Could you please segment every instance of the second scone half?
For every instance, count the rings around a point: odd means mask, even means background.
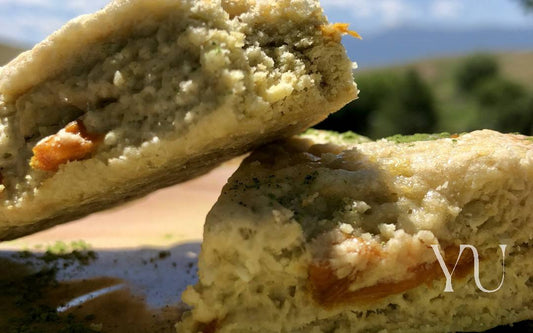
[[[340,41],[341,29],[330,28],[317,0],[279,0],[275,1],[229,0],[196,1],[190,0],[117,0],[95,14],[78,18],[0,70],[0,241],[21,236],[116,204],[206,172],[221,162],[270,141],[295,134],[315,124],[357,96],[357,90],[352,78],[352,66]]]
[[[533,318],[533,267],[531,242],[533,238],[533,143],[530,138],[485,130],[453,137],[443,135],[409,138],[396,138],[364,143],[356,136],[314,132],[300,138],[262,148],[247,159],[224,188],[221,196],[207,218],[199,264],[199,283],[185,292],[182,299],[193,308],[178,326],[178,332],[228,333],[245,332],[320,332],[343,333],[366,332],[435,332],[482,331],[496,326]],[[445,270],[451,273],[447,289]],[[502,247],[506,248],[503,264]]]

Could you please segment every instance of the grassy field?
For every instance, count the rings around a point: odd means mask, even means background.
[[[453,77],[460,63],[468,57],[468,55],[464,56],[429,59],[403,65],[379,68],[375,68],[366,70],[362,68],[358,71],[363,75],[385,71],[391,71],[400,73],[412,68],[418,71],[424,79],[428,81],[432,87],[438,90],[446,89]],[[493,54],[498,60],[501,68],[502,74],[510,79],[529,87],[533,90],[533,55],[533,51],[499,53]]]

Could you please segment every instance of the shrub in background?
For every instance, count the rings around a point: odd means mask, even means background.
[[[396,134],[430,133],[434,131],[437,120],[435,101],[432,90],[416,71],[412,69],[406,72],[390,95],[381,100],[380,106],[371,116],[370,121],[369,136],[373,138],[378,138],[390,136]]]
[[[533,125],[533,97],[529,95],[524,87],[516,83],[500,77],[496,77],[480,83],[473,93],[473,96],[479,104],[479,111],[477,124],[481,128],[489,128],[504,132],[519,132],[529,134]]]
[[[389,98],[394,91],[401,84],[398,76],[387,72],[383,73],[377,73],[370,75],[356,75],[356,81],[360,91],[359,99],[351,102],[339,111],[331,115],[323,122],[317,126],[317,128],[334,130],[341,132],[352,131],[364,135],[369,135],[369,123],[371,115],[377,111],[383,102]]]
[[[499,66],[497,61],[494,56],[486,54],[478,54],[469,57],[461,63],[456,73],[456,82],[458,89],[468,93],[474,90],[478,85],[487,80],[499,75]]]

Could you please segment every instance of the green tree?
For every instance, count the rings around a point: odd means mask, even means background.
[[[533,13],[533,0],[518,0],[527,11],[532,11]]]
[[[459,89],[467,93],[473,91],[477,85],[487,80],[495,77],[499,75],[499,65],[494,56],[486,54],[478,54],[469,57],[460,64],[456,74],[456,84]]]
[[[395,87],[387,98],[383,99],[379,108],[372,113],[370,120],[369,135],[374,138],[384,137],[396,134],[404,134],[427,133],[434,131],[437,120],[437,116],[434,96],[431,89],[415,70],[409,70]]]
[[[339,111],[331,115],[323,122],[315,128],[333,130],[341,132],[352,131],[364,135],[369,135],[368,126],[369,128],[369,120],[371,116],[392,93],[399,82],[398,76],[387,71],[382,73],[362,74],[354,76],[360,91],[359,98],[349,103]]]
[[[533,126],[533,97],[529,95],[527,91],[523,86],[519,84],[500,77],[495,77],[480,84],[476,89],[473,94],[479,105],[478,125],[483,128],[489,128],[504,132],[518,132],[526,134],[530,134]]]

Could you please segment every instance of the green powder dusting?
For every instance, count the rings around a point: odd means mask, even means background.
[[[55,304],[51,304],[48,294],[60,287],[56,277],[60,269],[77,265],[87,265],[97,258],[96,252],[90,250],[90,246],[83,242],[74,242],[69,244],[58,242],[46,248],[46,253],[38,252],[22,251],[12,255],[13,260],[5,258],[0,258],[0,314],[0,332],[13,333],[28,333],[47,332],[70,333],[95,333],[97,326],[93,325],[91,318],[77,318],[71,314],[62,314],[57,312]]]
[[[445,138],[449,138],[453,136],[451,134],[447,132],[442,132],[444,133],[434,134],[424,134],[420,133],[412,135],[396,135],[389,137],[385,138],[385,140],[390,141],[397,143],[409,143],[421,141],[431,141]]]

